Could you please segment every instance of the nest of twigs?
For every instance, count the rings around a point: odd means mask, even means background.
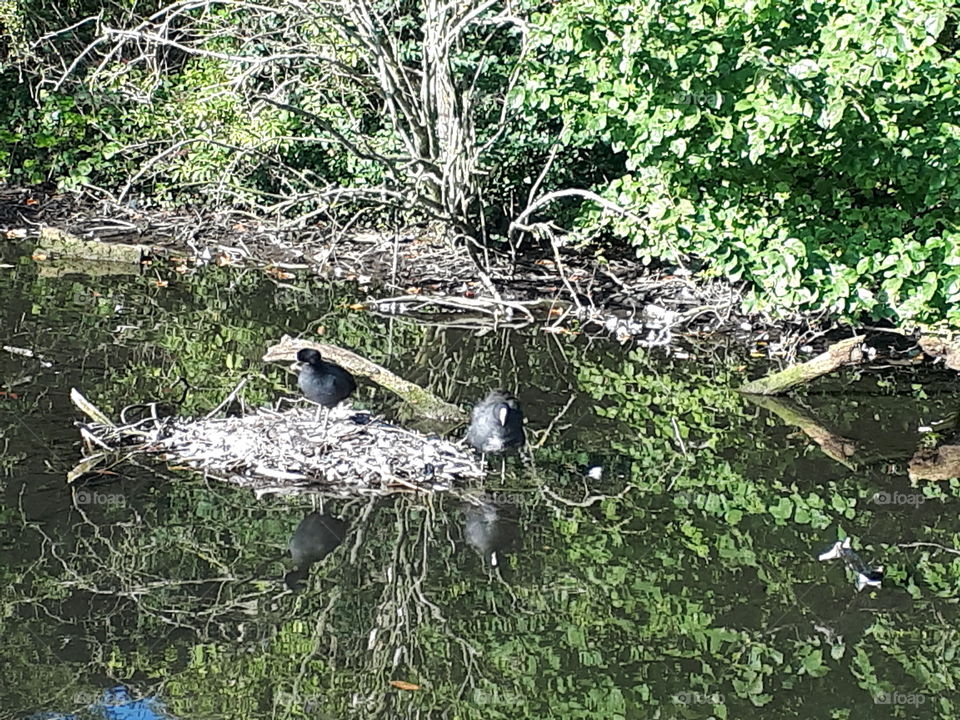
[[[141,452],[157,455],[169,463],[202,471],[208,476],[255,490],[258,494],[307,492],[314,490],[348,493],[384,493],[397,490],[437,491],[451,489],[457,482],[482,477],[482,470],[474,454],[459,443],[399,427],[366,412],[342,405],[331,411],[326,427],[322,418],[317,421],[313,407],[298,406],[281,412],[265,408],[242,416],[192,419],[151,417],[126,425],[113,424],[75,392],[75,403],[96,421],[81,427],[89,453],[72,474],[75,478],[122,453],[127,457]]]

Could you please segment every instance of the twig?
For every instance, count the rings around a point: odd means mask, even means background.
[[[210,419],[217,415],[221,410],[230,405],[249,380],[249,376],[244,376],[238,383],[225,399],[206,415],[204,419]]]
[[[933,547],[952,554],[960,555],[960,550],[942,545],[937,543],[927,542],[914,542],[910,543],[900,543],[895,546],[901,548],[926,547]]]
[[[544,444],[550,435],[554,426],[568,410],[575,400],[575,396],[571,395],[568,399],[564,407],[553,417],[548,425],[544,430],[541,437],[535,446],[537,448],[541,448]]]
[[[634,484],[628,484],[622,491],[614,495],[591,495],[580,501],[569,500],[556,494],[546,485],[542,486],[542,490],[543,494],[565,505],[573,507],[589,507],[597,503],[609,499],[622,499],[627,493],[636,488]]]
[[[683,440],[675,417],[671,416],[671,422],[675,435],[677,441],[684,457],[688,456],[687,450]]]

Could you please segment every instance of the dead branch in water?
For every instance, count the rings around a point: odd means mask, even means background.
[[[798,385],[809,382],[844,365],[860,363],[863,357],[863,345],[866,336],[860,335],[837,342],[828,348],[825,352],[806,362],[792,366],[768,376],[748,383],[739,389],[741,393],[756,395],[778,395]]]

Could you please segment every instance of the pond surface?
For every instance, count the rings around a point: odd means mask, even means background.
[[[958,482],[910,484],[906,464],[919,445],[946,438],[956,425],[953,376],[895,368],[866,370],[815,383],[789,410],[760,408],[733,391],[756,367],[718,339],[702,338],[676,354],[530,329],[491,331],[437,327],[352,309],[356,291],[298,279],[279,281],[264,272],[207,268],[185,276],[157,266],[140,275],[62,275],[1,244],[0,407],[0,629],[0,717],[355,718],[803,718],[958,717]],[[264,367],[259,357],[284,334],[315,338],[349,348],[452,401],[468,405],[497,385],[515,389],[526,411],[532,456],[495,464],[484,486],[469,489],[479,505],[441,495],[398,494],[374,498],[254,498],[253,493],[143,459],[69,487],[64,477],[81,457],[71,387],[114,416],[126,405],[158,400],[180,415],[198,415],[214,407],[248,374],[243,400],[255,408],[295,394],[294,378],[281,367]],[[883,587],[858,590],[844,561],[818,562],[817,555],[847,535],[864,566],[885,565]],[[404,422],[402,407],[384,391],[363,382],[354,402]],[[825,455],[817,428],[848,439],[843,464]],[[944,419],[944,429],[925,434],[918,429]]]

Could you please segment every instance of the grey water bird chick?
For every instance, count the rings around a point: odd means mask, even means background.
[[[525,435],[523,425],[523,413],[519,403],[515,397],[503,390],[493,390],[479,403],[472,410],[471,421],[464,440],[471,446],[483,453],[503,453],[521,447],[525,442]]]
[[[327,408],[326,420],[329,416],[329,410],[351,395],[356,389],[356,382],[351,373],[337,364],[324,361],[317,350],[310,348],[303,348],[298,351],[297,359],[301,364],[298,379],[298,386],[305,397],[318,405],[316,417],[319,420],[320,408]],[[328,423],[324,422],[324,431]]]
[[[312,565],[322,560],[341,544],[349,528],[348,523],[333,516],[312,512],[303,519],[294,532],[289,544],[289,548],[295,567],[284,579],[290,590],[300,591]]]

